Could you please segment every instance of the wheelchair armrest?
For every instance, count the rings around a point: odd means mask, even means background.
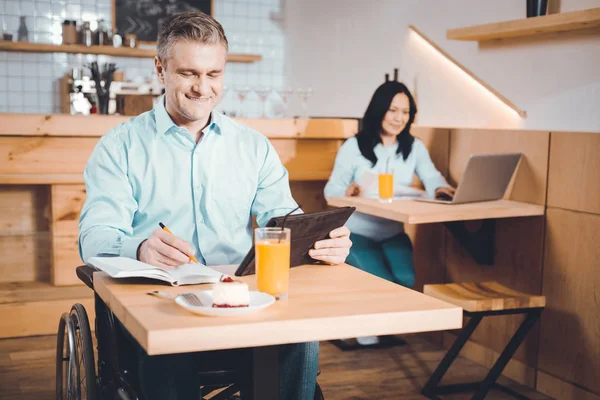
[[[76,273],[79,279],[87,286],[91,289],[93,290],[93,273],[98,270],[97,269],[93,267],[87,265],[83,265],[76,268]]]

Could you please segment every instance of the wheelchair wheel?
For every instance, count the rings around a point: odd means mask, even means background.
[[[81,304],[75,304],[69,314],[65,313],[61,316],[58,329],[57,340],[56,367],[56,400],[78,400],[82,399],[91,400],[96,400],[96,381],[93,346],[87,313]]]
[[[96,400],[96,376],[92,337],[87,313],[82,304],[76,304],[72,307],[70,315],[75,329],[75,336],[78,359],[77,365],[78,369],[77,378],[78,376],[78,390],[81,394],[81,399],[92,400]]]
[[[80,393],[77,392],[78,385],[74,383],[78,381],[78,360],[74,325],[70,315],[65,312],[60,318],[57,336],[56,371],[56,400],[75,400],[80,398]]]

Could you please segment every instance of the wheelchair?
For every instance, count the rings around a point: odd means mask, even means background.
[[[69,313],[63,313],[59,321],[57,336],[56,359],[56,400],[144,400],[138,378],[136,350],[130,345],[130,339],[126,337],[116,317],[99,296],[94,292],[95,322],[95,331],[98,361],[96,366],[91,330],[86,310],[81,304],[74,304]],[[234,366],[225,368],[222,366],[197,372],[198,383],[202,390],[202,399],[221,400],[230,400],[251,398],[251,383],[247,380],[250,362],[243,360]],[[87,266],[81,266],[76,269],[78,278],[93,290],[93,276],[94,268]],[[324,400],[323,394],[317,382],[314,400]]]

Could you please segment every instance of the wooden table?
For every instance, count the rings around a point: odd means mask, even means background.
[[[265,310],[243,317],[220,318],[199,316],[188,312],[173,302],[146,295],[149,291],[157,289],[157,285],[121,283],[100,272],[94,273],[94,287],[96,292],[146,351],[151,355],[253,347],[262,355],[254,358],[262,361],[260,374],[253,375],[255,399],[278,398],[277,345],[291,343],[326,340],[362,336],[411,333],[461,328],[462,322],[462,309],[458,307],[384,280],[347,265],[333,266],[308,265],[291,269],[289,300],[279,301]],[[210,289],[210,285],[172,287],[160,286],[160,290],[174,294],[194,290]],[[242,278],[254,289],[254,275]],[[232,274],[236,267],[220,267],[225,273]],[[271,375],[266,378],[265,371]]]
[[[381,203],[378,199],[362,197],[329,197],[326,202],[331,206],[341,207],[346,206],[355,206],[358,212],[410,224],[418,224],[487,219],[535,216],[544,216],[544,206],[507,200],[501,200],[453,205],[421,202],[409,199],[395,200],[391,203]]]
[[[475,260],[478,264],[489,265],[494,265],[495,249],[495,219],[504,218],[543,216],[545,212],[544,206],[508,200],[502,200],[450,205],[446,204],[421,202],[410,199],[395,199],[390,203],[381,203],[377,198],[357,197],[331,197],[326,199],[329,205],[338,207],[349,206],[356,207],[357,211],[363,213],[391,220],[410,224],[443,223],[459,242]],[[470,220],[484,220],[480,228],[473,232],[465,228],[463,222]]]

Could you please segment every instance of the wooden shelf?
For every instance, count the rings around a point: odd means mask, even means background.
[[[600,8],[590,9],[549,15],[482,25],[447,30],[447,39],[453,40],[472,41],[484,41],[498,39],[503,39],[551,33],[577,30],[600,27]]]
[[[354,206],[359,212],[400,222],[411,224],[436,223],[444,222],[517,217],[544,216],[544,206],[507,200],[502,200],[452,205],[420,202],[412,200],[396,200],[388,204],[381,204],[378,199],[362,197],[332,197],[326,199],[328,204],[335,207]]]
[[[124,47],[116,48],[109,46],[95,46],[73,45],[58,45],[38,43],[0,41],[0,50],[9,51],[47,53],[63,53],[84,54],[105,55],[109,56],[126,57],[153,58],[156,53],[155,49],[132,48]],[[262,55],[248,54],[230,54],[228,56],[228,62],[251,63],[262,60]]]

